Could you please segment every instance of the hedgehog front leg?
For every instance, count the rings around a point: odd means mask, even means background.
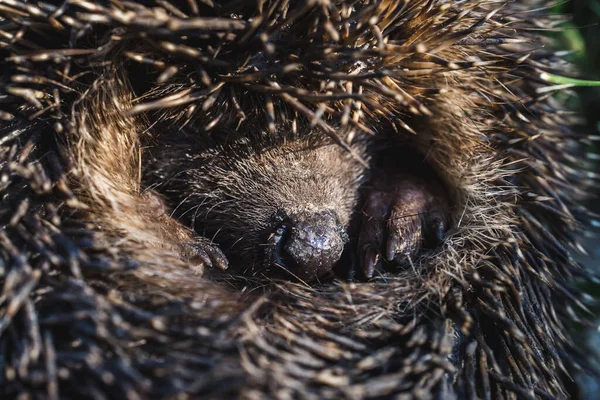
[[[442,241],[449,224],[449,204],[448,193],[439,179],[433,172],[426,170],[415,172],[390,168],[375,170],[372,182],[367,186],[361,216],[361,223],[358,238],[359,261],[364,275],[367,279],[372,277],[376,268],[382,260],[398,265],[410,263],[418,256],[422,249],[433,248]]]

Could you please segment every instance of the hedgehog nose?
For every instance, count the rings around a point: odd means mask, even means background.
[[[274,256],[293,274],[304,281],[309,281],[327,274],[341,257],[346,239],[346,234],[334,212],[328,210],[320,212],[301,212],[290,215],[288,220],[278,229],[281,240]]]

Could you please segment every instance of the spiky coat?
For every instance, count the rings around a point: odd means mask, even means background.
[[[544,7],[496,0],[437,1],[260,1],[28,2],[0,0],[1,31],[0,128],[0,262],[0,391],[5,399],[25,395],[53,398],[214,398],[218,397],[267,398],[563,398],[575,360],[568,330],[577,317],[577,293],[571,289],[573,278],[585,275],[569,254],[577,245],[574,232],[588,218],[580,203],[588,183],[578,155],[587,138],[571,131],[572,120],[552,94],[541,74],[557,70],[564,74],[568,68],[544,43],[539,29],[556,23]],[[309,287],[275,281],[261,291],[241,292],[198,276],[169,245],[169,218],[155,220],[140,183],[144,147],[152,144],[149,134],[156,123],[176,130],[185,125],[209,131],[216,126],[260,124],[276,132],[276,124],[290,114],[297,124],[311,124],[349,151],[348,136],[392,123],[441,172],[458,200],[456,226],[437,253],[421,260],[419,268],[361,283]]]

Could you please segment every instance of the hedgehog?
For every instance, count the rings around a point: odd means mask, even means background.
[[[591,369],[572,341],[571,331],[590,320],[579,282],[592,282],[593,276],[574,260],[583,250],[577,236],[588,228],[593,217],[582,204],[596,185],[583,156],[594,137],[577,132],[578,118],[564,106],[547,76],[577,74],[542,32],[561,23],[544,2],[491,0],[233,1],[197,0],[28,2],[15,0],[0,2],[0,169],[0,261],[0,392],[4,398],[336,398],[566,398],[573,394],[573,376]]]
[[[148,169],[147,187],[153,186],[158,215],[164,215],[168,208],[157,195],[157,190],[172,201],[176,221],[188,221],[191,230],[203,233],[200,239],[180,245],[184,259],[196,256],[200,264],[223,269],[231,266],[245,275],[273,278],[283,272],[304,282],[329,276],[337,264],[342,270],[340,276],[352,279],[354,275],[354,264],[360,264],[362,276],[371,279],[384,248],[386,262],[410,261],[417,255],[423,246],[433,247],[442,240],[447,223],[448,195],[424,161],[414,157],[400,144],[394,146],[392,137],[385,141],[384,150],[375,151],[377,143],[358,145],[355,152],[359,160],[337,145],[307,134],[289,135],[280,131],[273,137],[262,132],[252,138],[224,132],[215,135],[219,140],[201,137],[195,132],[184,132],[177,135],[160,135],[159,145],[152,147]],[[360,161],[371,158],[369,153],[375,153],[380,162],[367,169]],[[360,234],[354,234],[349,229],[352,224],[358,226]],[[360,200],[361,189],[366,192],[364,201]],[[209,237],[220,245],[216,247],[208,241]],[[399,154],[404,154],[401,163],[396,160]],[[371,169],[372,180],[365,179]],[[353,257],[359,260],[352,264]]]

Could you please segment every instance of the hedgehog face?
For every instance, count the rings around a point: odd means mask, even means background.
[[[235,135],[221,143],[199,139],[196,134],[188,133],[165,145],[169,150],[156,155],[151,169],[160,175],[150,179],[160,184],[156,188],[171,198],[176,218],[220,246],[230,260],[233,271],[248,276],[291,276],[306,282],[329,277],[345,250],[349,260],[357,260],[338,271],[343,277],[354,278],[356,268],[362,278],[371,278],[379,267],[409,264],[418,257],[424,247],[435,247],[442,239],[450,221],[448,215],[448,195],[435,175],[418,156],[411,155],[404,144],[381,149],[372,138],[362,138],[355,147],[355,155],[372,163],[367,167],[342,147],[321,139],[315,140],[309,135],[275,139],[270,136],[256,137],[251,140]]]
[[[157,188],[172,200],[177,218],[194,229],[198,234],[210,238],[221,247],[235,268],[245,275],[276,275],[283,270],[300,279],[309,281],[330,274],[346,246],[351,221],[359,203],[359,189],[364,180],[365,167],[343,149],[332,143],[296,139],[272,142],[237,139],[227,143],[196,141],[192,134],[170,145],[168,151],[154,155],[153,171],[160,174],[161,183]],[[356,146],[361,155],[367,155],[363,147]]]

